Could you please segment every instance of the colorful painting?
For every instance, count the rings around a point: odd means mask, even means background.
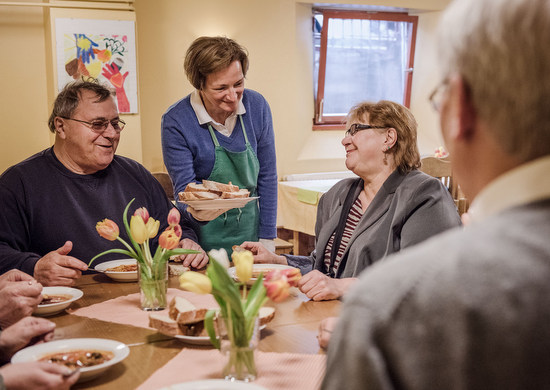
[[[59,91],[68,83],[77,79],[86,80],[97,80],[115,90],[119,113],[137,113],[137,87],[136,66],[134,21],[108,20],[76,19],[57,18],[55,23],[56,35],[56,42],[58,85]]]

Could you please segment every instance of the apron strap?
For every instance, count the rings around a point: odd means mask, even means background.
[[[215,145],[215,147],[219,147],[220,145],[212,127],[209,123],[208,125],[208,129],[210,133],[212,139]],[[239,117],[243,133],[246,146],[249,146],[249,141],[247,135],[242,117],[242,115],[239,115]]]

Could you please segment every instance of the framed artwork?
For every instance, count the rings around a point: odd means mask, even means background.
[[[68,83],[78,79],[87,80],[97,80],[103,84],[112,87],[115,91],[119,113],[138,113],[135,36],[135,21],[62,18],[55,18],[55,33],[57,68],[57,78],[59,91]]]

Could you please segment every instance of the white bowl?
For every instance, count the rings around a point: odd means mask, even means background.
[[[278,269],[280,270],[285,269],[293,269],[294,267],[288,265],[278,264],[260,263],[256,263],[258,264],[253,264],[253,272],[264,271],[264,280],[266,275],[270,271]],[[236,269],[235,267],[230,267],[228,270],[229,276],[235,280],[235,281],[239,282],[239,279],[237,278]],[[252,285],[257,279],[256,277],[252,277],[247,284]]]
[[[110,367],[118,363],[124,359],[129,355],[129,348],[125,344],[115,340],[92,338],[77,338],[73,339],[58,340],[35,345],[23,349],[16,353],[11,359],[11,363],[16,363],[37,361],[46,356],[52,354],[66,351],[85,350],[91,350],[108,351],[114,354],[113,358],[101,364],[93,366],[80,368],[80,373],[79,382],[90,380],[104,372]]]
[[[137,271],[125,272],[117,272],[107,271],[107,269],[121,265],[131,264],[135,264],[137,263],[136,259],[128,258],[124,259],[115,260],[104,262],[99,264],[94,267],[95,270],[103,273],[112,279],[116,281],[123,282],[130,282],[137,281],[138,279]]]
[[[73,302],[79,299],[83,296],[83,292],[77,289],[68,287],[63,287],[44,287],[42,291],[42,295],[63,295],[72,296],[68,300],[57,303],[47,304],[39,304],[35,310],[33,314],[39,316],[49,316],[54,315],[62,311],[68,307]]]

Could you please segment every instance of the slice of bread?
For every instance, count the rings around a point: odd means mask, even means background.
[[[184,191],[185,192],[208,192],[208,189],[201,183],[189,182],[191,183],[188,183]]]
[[[159,313],[149,313],[149,327],[157,329],[161,333],[173,336],[181,334],[180,328],[175,320],[171,319],[168,315]]]
[[[262,326],[268,323],[274,318],[275,312],[275,308],[273,307],[261,307],[258,314],[259,316],[259,326]]]
[[[197,308],[190,302],[186,299],[182,297],[177,296],[169,303],[169,317],[174,320],[179,324],[188,324],[193,323],[204,320],[204,318],[208,309],[204,308]]]
[[[217,182],[208,180],[203,180],[202,182],[205,187],[210,191],[227,192],[234,192],[239,191],[239,187],[235,185],[231,184],[231,181],[227,184]]]
[[[242,198],[248,198],[250,194],[248,190],[246,189],[240,189],[240,190],[232,192],[222,192],[221,197],[223,199]]]
[[[198,191],[196,192],[181,192],[178,194],[179,200],[183,201],[196,200],[208,200],[219,199],[220,197],[216,193],[203,191]]]

